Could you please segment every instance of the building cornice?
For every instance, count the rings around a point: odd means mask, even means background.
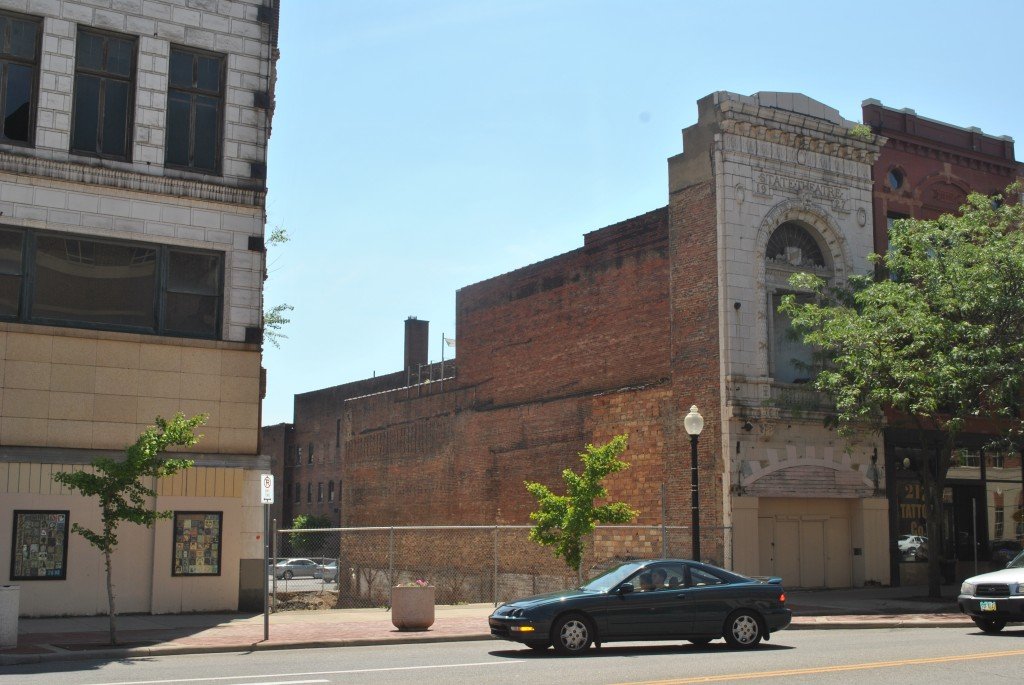
[[[61,182],[76,183],[109,188],[237,205],[262,207],[265,203],[266,189],[242,188],[206,181],[143,173],[134,168],[115,168],[103,165],[98,160],[96,165],[76,161],[48,159],[0,149],[0,172],[30,176]]]
[[[870,142],[853,139],[847,135],[847,130],[824,121],[814,123],[816,130],[807,127],[807,122],[781,124],[768,118],[741,112],[729,112],[720,125],[723,132],[827,155],[866,164],[873,164],[878,159],[880,146],[884,145],[887,139],[874,134]],[[762,111],[772,108],[756,108]]]

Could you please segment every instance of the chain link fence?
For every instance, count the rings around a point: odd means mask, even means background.
[[[388,607],[392,586],[421,579],[435,586],[437,604],[496,603],[524,596],[565,589],[579,584],[579,580],[562,559],[554,557],[553,548],[540,545],[528,539],[530,526],[421,526],[399,527],[275,530],[269,572],[273,610]],[[687,558],[690,554],[691,533],[689,527],[661,526],[601,526],[586,541],[582,575],[589,578],[622,562],[635,559],[667,557]],[[726,540],[725,529],[702,529],[702,539]]]

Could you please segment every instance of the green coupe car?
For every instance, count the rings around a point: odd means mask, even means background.
[[[552,645],[560,654],[573,655],[582,653],[593,644],[617,641],[667,640],[682,639],[701,645],[722,637],[734,648],[751,648],[774,632],[785,629],[792,619],[780,578],[754,579],[703,563],[669,559],[628,562],[601,575],[580,588],[521,599],[499,606],[488,619],[492,636],[523,643],[536,650],[545,650]]]

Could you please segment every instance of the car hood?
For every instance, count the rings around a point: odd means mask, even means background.
[[[569,599],[593,594],[574,589],[571,589],[528,597],[515,600],[504,605],[500,608],[508,607],[513,608],[531,608],[547,604],[559,602]]]
[[[984,583],[1001,583],[1024,582],[1024,569],[1020,568],[1008,568],[968,578],[964,582],[973,584]]]

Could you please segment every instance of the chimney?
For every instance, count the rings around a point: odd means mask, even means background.
[[[419,320],[413,316],[409,316],[405,322],[405,362],[404,367],[406,371],[428,363],[428,353],[429,321]]]

